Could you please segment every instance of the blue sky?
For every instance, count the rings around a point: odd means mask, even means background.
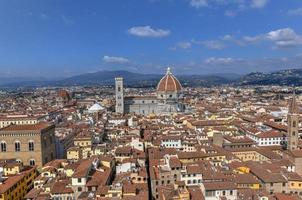
[[[0,0],[0,77],[26,76],[33,77],[65,77],[83,73],[105,70],[125,70],[144,73],[163,73],[169,65],[176,74],[240,73],[241,74],[259,70],[265,72],[289,68],[302,68],[302,0],[296,0],[128,0]]]

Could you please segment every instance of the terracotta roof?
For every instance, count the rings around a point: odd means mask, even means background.
[[[73,175],[71,176],[74,178],[79,178],[86,177],[88,173],[88,171],[91,165],[92,161],[87,159],[88,160],[81,160],[81,162],[79,166],[78,165]]]
[[[202,192],[200,188],[196,186],[191,186],[193,187],[188,187],[188,188],[190,195],[191,200],[203,200],[205,199]]]
[[[275,194],[275,196],[276,200],[296,200],[301,199],[296,195],[287,194],[277,193],[279,194]]]
[[[205,190],[209,191],[210,190],[228,190],[235,189],[236,187],[234,183],[232,182],[220,181],[222,182],[205,182],[203,183],[205,188]]]
[[[4,193],[11,188],[22,179],[28,175],[28,174],[36,169],[36,167],[32,167],[16,175],[11,176],[7,176],[9,177],[1,183],[3,184],[0,184],[0,194],[3,194]]]
[[[41,122],[37,124],[15,125],[11,125],[7,127],[0,129],[0,132],[9,131],[40,131],[47,128],[51,126],[54,126],[50,124],[45,122]]]
[[[182,90],[182,87],[180,83],[176,77],[171,73],[169,67],[166,74],[166,75],[160,80],[157,86],[157,91],[164,92],[178,92]]]
[[[64,181],[55,182],[52,188],[51,189],[51,193],[54,194],[61,194],[74,193],[73,189],[70,187],[68,187],[68,180],[64,180]]]
[[[69,93],[65,90],[62,90],[58,91],[58,96],[64,98],[70,98],[70,97]]]

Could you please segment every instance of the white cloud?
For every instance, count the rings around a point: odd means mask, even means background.
[[[289,10],[288,13],[290,15],[295,15],[302,16],[302,8],[296,8],[298,9]]]
[[[45,20],[51,18],[45,13],[40,13],[40,15],[41,19]]]
[[[302,45],[302,35],[298,35],[293,29],[289,28],[284,28],[282,29],[274,30],[264,34],[260,34],[255,36],[246,36],[242,37],[242,39],[236,41],[240,41],[243,44],[253,44],[268,41],[268,42],[272,42],[274,45],[273,49],[274,48],[283,48],[296,47]]]
[[[192,47],[190,46],[192,46],[190,42],[181,42],[177,44],[178,47],[184,49],[188,49]]]
[[[197,8],[204,7],[208,6],[208,1],[206,0],[191,0],[190,3],[191,6]]]
[[[297,45],[302,45],[302,36],[297,34],[296,33],[293,29],[289,28],[283,28],[285,29],[281,29],[273,31],[272,31],[266,34],[266,38],[269,40],[274,42],[277,48],[292,47],[299,46]]]
[[[225,16],[231,17],[235,17],[237,14],[237,12],[232,10],[226,10],[224,13]]]
[[[215,40],[208,40],[210,41],[205,41],[201,42],[204,46],[210,49],[220,50],[225,48],[225,46],[221,41]]]
[[[269,1],[270,0],[252,0],[251,3],[251,7],[254,8],[262,8],[266,6]]]
[[[192,46],[191,42],[181,42],[177,43],[174,47],[169,48],[170,50],[185,49],[190,49]]]
[[[222,37],[222,40],[227,41],[233,40],[233,37],[230,35],[226,35]]]
[[[170,35],[171,32],[169,30],[159,29],[155,29],[149,26],[135,26],[137,27],[133,27],[128,30],[128,33],[135,36],[142,37],[155,37],[153,38],[165,37],[169,35]]]
[[[237,60],[230,57],[222,58],[211,57],[206,59],[205,58],[204,63],[209,64],[220,64],[218,65],[224,64],[222,65],[226,64],[229,64],[234,62],[235,61]]]
[[[236,7],[238,9],[231,11],[227,10],[225,13],[226,16],[234,16],[238,13],[237,12],[245,10],[250,7],[251,8],[262,8],[266,6],[269,2],[269,0],[190,0],[190,6],[197,8],[209,7],[226,6],[231,5]]]
[[[61,18],[64,23],[68,25],[74,24],[74,21],[70,18],[64,15],[62,15]]]
[[[243,41],[249,43],[255,43],[261,41],[263,37],[264,36],[260,35],[258,36],[245,36],[243,37]]]
[[[105,55],[103,58],[103,61],[107,63],[115,63],[122,64],[131,62],[129,60],[129,59],[123,57],[109,56]]]

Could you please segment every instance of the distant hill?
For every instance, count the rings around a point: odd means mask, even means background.
[[[128,71],[121,70],[119,71],[101,71],[93,73],[88,73],[75,76],[57,82],[58,84],[69,85],[77,85],[88,84],[92,85],[96,84],[103,85],[113,85],[114,83],[114,78],[117,77],[123,77],[125,80],[126,84],[132,85],[135,84],[141,84],[145,82],[151,82],[160,78],[161,76],[162,75],[150,74],[143,74],[130,72]]]
[[[297,86],[301,86],[302,84],[302,69],[290,69],[286,70],[282,70],[274,72],[268,73],[256,72],[247,74],[247,75],[241,77],[240,81],[235,84],[240,85],[284,85],[293,86],[293,85]]]
[[[123,77],[125,81],[125,85],[132,87],[144,87],[155,86],[158,82],[163,76],[163,74],[145,74],[135,73],[127,71],[101,71],[94,73],[89,73],[76,76],[65,79],[59,82],[60,84],[65,85],[74,85],[91,84],[110,85],[114,85],[114,77]],[[225,79],[222,74],[220,75],[181,75],[177,76],[177,77],[183,85],[190,86],[204,86],[219,85],[229,83],[231,83],[231,76],[233,79],[236,75],[227,74]]]
[[[114,77],[123,77],[126,87],[155,87],[158,82],[163,75],[164,74],[145,74],[129,72],[130,71],[119,70],[121,71],[101,71],[93,73],[87,73],[63,79],[27,78],[8,78],[0,79],[0,87],[30,87],[53,86],[61,86],[84,85],[114,85]],[[240,86],[243,85],[286,85],[290,86],[294,85],[298,86],[302,86],[302,69],[291,69],[287,70],[283,70],[269,73],[255,72],[242,76],[230,73],[228,74],[195,75],[176,75],[184,87],[185,86],[189,86],[193,87],[200,86],[207,87],[228,84]]]

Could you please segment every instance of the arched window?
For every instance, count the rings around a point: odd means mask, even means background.
[[[6,152],[7,150],[6,151],[7,146],[6,148],[6,142],[2,141],[1,142],[1,152]]]
[[[50,144],[54,143],[53,142],[53,138],[51,134],[49,138]]]
[[[29,163],[30,166],[34,166],[35,164],[35,160],[34,159],[30,159],[29,162]]]
[[[296,121],[293,121],[293,127],[296,127]]]
[[[21,146],[19,141],[16,141],[15,144],[15,151],[18,152],[20,151],[20,146]]]
[[[34,151],[34,142],[33,141],[29,141],[28,144],[28,150],[30,151]]]

